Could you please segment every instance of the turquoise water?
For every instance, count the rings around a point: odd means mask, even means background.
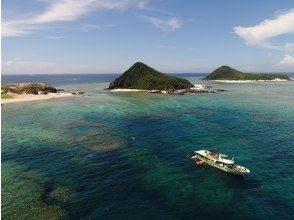
[[[2,218],[7,219],[46,219],[50,218],[91,219],[227,219],[294,219],[294,148],[294,82],[228,84],[222,83],[204,82],[216,88],[226,89],[226,92],[215,94],[187,94],[183,96],[175,96],[148,94],[115,93],[103,90],[107,85],[109,78],[92,80],[69,81],[63,84],[53,79],[51,84],[68,89],[79,89],[85,91],[85,96],[43,101],[10,104],[2,106]],[[204,148],[214,148],[235,157],[236,162],[251,169],[251,175],[244,178],[233,176],[209,167],[197,168],[190,158],[195,150]],[[200,78],[189,76],[189,80],[196,83]]]

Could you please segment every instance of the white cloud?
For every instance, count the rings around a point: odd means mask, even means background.
[[[286,43],[284,47],[284,50],[287,52],[294,52],[294,43]]]
[[[267,19],[263,21],[259,24],[254,26],[248,27],[246,27],[238,26],[234,28],[234,33],[235,33],[245,40],[246,44],[248,45],[266,47],[264,48],[269,48],[278,49],[278,47],[271,44],[270,39],[280,35],[290,34],[294,34],[294,9],[292,9],[292,10],[275,15],[277,16],[273,19]]]
[[[86,24],[82,26],[81,30],[85,30],[96,29],[100,30],[103,28],[99,25],[93,24]]]
[[[85,31],[93,29],[96,29],[100,30],[108,28],[113,28],[116,26],[113,24],[106,24],[102,25],[92,24],[86,24],[84,25],[80,28],[78,29]]]
[[[103,27],[115,27],[117,25],[111,24],[107,24],[103,25]]]
[[[14,20],[2,19],[2,36],[7,37],[20,36],[28,34],[33,30],[40,27],[42,25],[55,22],[60,22],[73,21],[85,17],[89,13],[96,10],[122,10],[133,7],[137,8],[141,8],[147,4],[147,1],[143,0],[54,0],[50,1],[45,1],[46,3],[50,2],[46,10],[39,14],[20,20]]]
[[[294,56],[289,55],[285,55],[283,59],[278,63],[278,66],[289,67],[294,67]]]
[[[59,40],[64,38],[61,36],[48,36],[47,38],[51,40]]]
[[[10,60],[2,62],[2,73],[5,74],[62,74],[69,73],[73,74],[90,73],[101,73],[116,72],[120,72],[123,68],[120,66],[103,66],[103,64],[92,65],[80,64],[64,64],[46,61],[34,60],[12,59],[14,60]]]
[[[22,23],[23,22],[13,21],[8,21],[4,19],[2,20],[1,29],[2,29],[1,32],[2,36],[6,37],[15,36],[19,36],[28,34],[28,30],[25,29],[27,28],[21,27]]]
[[[181,22],[176,18],[174,17],[167,19],[166,20],[155,17],[139,15],[139,16],[148,21],[154,26],[159,29],[166,32],[169,31],[174,31],[181,28],[182,26]]]
[[[139,2],[138,3],[138,8],[143,9],[145,9],[147,5],[149,2],[149,0],[143,0]]]

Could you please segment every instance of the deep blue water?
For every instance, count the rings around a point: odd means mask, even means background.
[[[2,83],[6,83],[27,82],[43,82],[57,86],[60,85],[72,84],[81,83],[100,83],[107,82],[111,81],[116,78],[119,74],[59,74],[53,75],[48,74],[45,74],[41,75],[2,75]]]
[[[115,93],[103,90],[116,75],[63,75],[14,76],[1,78],[3,82],[44,81],[53,85],[70,89],[78,87],[85,91],[85,97],[76,97],[27,103],[17,103],[2,106],[2,217],[6,219],[46,219],[50,218],[81,219],[236,219],[293,219],[294,197],[294,148],[294,86],[293,82],[231,84],[199,81],[199,75],[184,75],[192,82],[209,84],[215,88],[226,89],[226,92],[214,94],[187,94],[183,96],[171,96],[152,94]],[[209,167],[197,168],[191,158],[193,151],[204,148],[213,148],[235,157],[235,161],[251,169],[251,175],[244,178],[233,176]]]
[[[118,74],[58,74],[54,75],[50,74],[34,75],[35,74],[27,75],[21,74],[23,75],[2,75],[1,77],[2,83],[7,83],[28,82],[43,82],[57,86],[59,85],[74,84],[94,83],[98,83],[111,82],[112,81],[120,75]],[[189,73],[179,73],[177,74],[176,73],[172,74],[172,75],[184,77],[202,77],[206,75],[205,73],[195,73],[197,74]]]

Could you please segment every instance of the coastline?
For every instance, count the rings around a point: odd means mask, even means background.
[[[115,92],[147,92],[150,90],[136,89],[126,89],[121,88],[117,89],[110,89],[110,91]]]
[[[109,90],[113,92],[135,92],[155,93],[160,94],[179,95],[183,95],[186,93],[211,93],[220,92],[220,90],[214,89],[213,89],[209,86],[207,86],[199,84],[195,84],[194,87],[189,88],[185,89],[181,89],[175,90],[176,89],[162,90],[154,90],[136,89],[129,89],[125,88],[109,89]],[[222,91],[224,91],[223,89]]]
[[[275,79],[273,80],[209,80],[211,81],[225,83],[248,83],[263,82],[286,82],[290,80],[284,79]]]
[[[1,104],[5,104],[22,102],[35,101],[45,100],[59,98],[70,97],[74,95],[71,93],[49,93],[47,94],[38,94],[40,95],[27,94],[15,95],[11,98],[4,98],[6,99],[1,98]]]

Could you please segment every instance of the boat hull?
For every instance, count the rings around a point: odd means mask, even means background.
[[[221,170],[225,171],[225,172],[241,176],[244,176],[249,174],[248,172],[244,172],[233,169],[228,168],[228,167],[217,164],[204,157],[201,157],[197,155],[196,155],[191,158],[197,161],[203,161],[204,163]]]

